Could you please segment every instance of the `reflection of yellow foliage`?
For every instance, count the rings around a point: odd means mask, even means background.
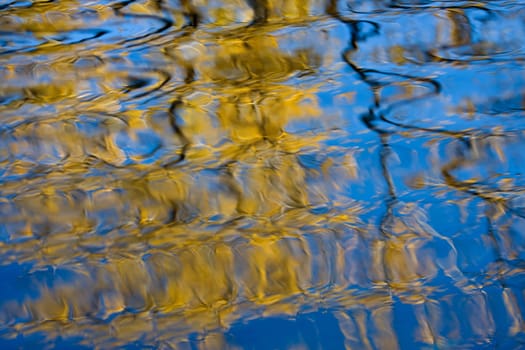
[[[59,85],[47,85],[33,86],[26,89],[26,93],[28,97],[42,103],[46,103],[57,102],[67,98],[74,97],[75,83],[71,81],[69,82],[63,82]]]
[[[251,85],[260,83],[264,85],[269,82],[282,81],[290,75],[299,71],[311,71],[320,65],[320,56],[312,49],[297,49],[291,53],[286,53],[280,50],[276,37],[262,32],[257,32],[242,38],[223,39],[216,46],[212,46],[209,50],[210,57],[204,57],[202,69],[206,80],[208,78],[214,81],[222,81],[227,84],[244,82]]]
[[[320,111],[316,104],[316,100],[312,92],[307,91],[303,92],[283,87],[276,89],[272,89],[268,95],[255,95],[249,91],[239,91],[237,96],[232,96],[221,98],[217,113],[222,125],[224,129],[231,130],[231,136],[234,141],[241,142],[251,141],[263,138],[275,140],[282,135],[285,129],[288,119],[294,118],[315,118],[320,116]]]
[[[0,94],[8,102],[0,107],[5,119],[5,144],[0,154],[6,173],[2,180],[2,215],[0,253],[4,261],[71,272],[73,277],[37,287],[37,293],[4,302],[0,321],[22,320],[15,328],[23,334],[45,330],[50,337],[87,335],[99,347],[116,347],[138,340],[159,345],[199,332],[209,348],[226,348],[227,339],[216,334],[239,321],[262,316],[293,315],[308,308],[333,307],[347,347],[398,348],[393,327],[392,295],[422,308],[429,301],[432,288],[425,286],[425,279],[437,276],[438,270],[462,283],[453,247],[429,228],[423,210],[402,208],[404,217],[385,222],[380,233],[368,214],[369,226],[356,218],[358,214],[376,211],[384,203],[354,202],[375,187],[376,169],[363,169],[361,151],[376,156],[377,141],[370,137],[365,147],[335,144],[331,130],[308,126],[309,122],[322,125],[332,114],[323,109],[331,100],[320,100],[320,87],[302,76],[324,74],[331,54],[340,65],[338,48],[326,53],[319,48],[333,45],[316,43],[330,34],[335,21],[323,21],[319,32],[303,24],[325,4],[321,1],[267,0],[268,22],[236,30],[215,31],[217,25],[250,20],[253,10],[243,1],[132,1],[121,9],[87,4],[85,15],[79,15],[80,1],[36,3],[29,8],[12,9],[13,20],[0,20],[8,31],[29,37],[19,57],[4,55],[6,63]],[[377,85],[378,98],[395,102],[417,99],[429,89],[408,80]],[[348,92],[345,83],[333,89],[334,103],[359,104],[366,84]],[[454,162],[443,171],[448,187],[467,191],[477,183],[473,180],[455,181],[452,171],[476,160]],[[466,45],[470,39],[457,36],[467,17],[459,10],[447,11],[454,31],[454,45]],[[416,316],[419,340],[432,344],[432,324],[420,308]],[[494,204],[486,217],[501,221],[508,212],[499,193],[487,196]],[[394,63],[406,64],[410,51],[404,45],[393,45],[388,56]],[[501,161],[506,161],[503,141],[496,138],[486,141]],[[519,314],[515,295],[505,292],[503,301],[509,314]],[[198,28],[179,28],[187,23],[191,10],[201,17]],[[163,24],[158,18],[175,19],[163,33],[147,34]],[[347,123],[337,131],[350,143],[354,142]],[[100,40],[91,40],[91,29],[108,28]],[[445,255],[432,251],[434,242],[443,243]],[[498,183],[503,190],[511,190],[513,182],[503,179]],[[417,189],[429,179],[423,175],[412,182]],[[512,319],[512,332],[519,333],[519,319]],[[503,238],[503,244],[513,253],[511,238]],[[365,184],[354,193],[348,182]],[[479,334],[489,323],[472,326]],[[127,38],[127,29],[144,38]],[[283,29],[282,23],[291,20],[296,26]],[[482,153],[472,137],[472,152]],[[72,46],[64,42],[85,38]],[[296,132],[298,123],[308,132]],[[347,310],[363,309],[351,316]],[[462,208],[467,215],[471,202]]]
[[[401,240],[391,240],[387,242],[385,249],[385,263],[390,280],[395,284],[412,283],[410,282],[418,281],[421,276],[417,274],[418,264],[418,257],[410,251],[411,249],[406,245],[407,241],[405,239]]]

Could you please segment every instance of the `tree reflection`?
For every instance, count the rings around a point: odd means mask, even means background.
[[[516,150],[523,144],[521,79],[514,65],[505,65],[504,75],[492,73],[510,59],[485,27],[493,10],[480,5],[451,6],[387,1],[211,1],[129,1],[110,3],[49,2],[0,8],[7,34],[0,33],[5,48],[0,52],[0,106],[4,123],[0,128],[1,194],[0,251],[5,267],[19,273],[23,289],[4,298],[0,320],[8,337],[44,334],[52,341],[60,337],[80,338],[89,346],[116,347],[138,342],[147,346],[175,346],[198,333],[203,339],[199,346],[227,347],[226,330],[260,317],[295,316],[320,311],[330,313],[346,346],[359,348],[460,347],[468,343],[485,344],[502,335],[521,335],[519,279],[523,266],[523,192]],[[474,80],[465,88],[454,80],[464,75]],[[491,55],[487,68],[479,68],[484,55]]]

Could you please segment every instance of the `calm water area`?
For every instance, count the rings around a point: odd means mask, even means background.
[[[525,349],[525,22],[525,1],[333,0],[0,0],[0,349],[395,349]]]

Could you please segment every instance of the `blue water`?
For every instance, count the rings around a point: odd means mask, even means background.
[[[262,0],[0,1],[0,280],[0,349],[14,349],[520,349],[525,348],[525,184],[523,179],[525,135],[525,1],[444,1]]]

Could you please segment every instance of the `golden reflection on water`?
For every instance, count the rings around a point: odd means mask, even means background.
[[[399,8],[382,1],[169,1],[0,2],[0,163],[0,266],[10,287],[1,298],[0,334],[21,344],[35,334],[42,337],[37,346],[53,346],[58,339],[73,339],[71,344],[108,348],[134,344],[159,348],[253,348],[255,344],[232,342],[232,330],[255,320],[329,313],[336,320],[337,332],[346,348],[370,348],[518,346],[525,340],[523,277],[524,240],[523,164],[523,87],[522,6],[499,9],[490,4],[437,6],[408,2]],[[326,339],[295,341],[297,348],[330,347]],[[504,21],[515,30],[503,37],[499,28]]]

